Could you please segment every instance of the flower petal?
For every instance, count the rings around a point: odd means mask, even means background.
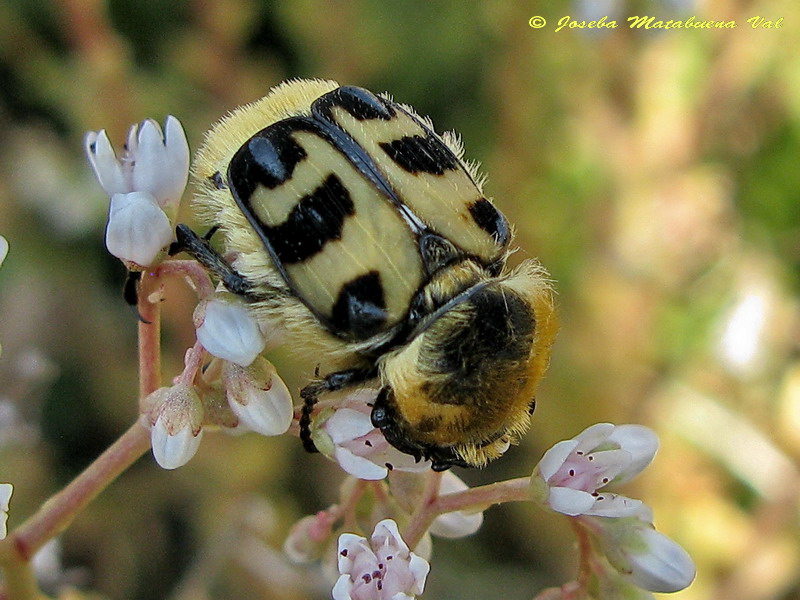
[[[125,181],[122,167],[104,129],[99,132],[88,132],[85,137],[85,149],[91,165],[100,184],[109,196],[119,193],[123,194],[134,191]]]
[[[607,493],[602,493],[596,500],[593,506],[583,514],[601,517],[612,517],[617,518],[634,517],[640,515],[644,504],[642,501],[617,494]]]
[[[263,435],[270,436],[283,434],[289,429],[293,416],[293,407],[291,395],[285,383],[275,374],[272,378],[271,387],[267,390],[252,388],[246,396],[248,400],[246,404],[235,401],[230,402],[231,409],[248,428]]]
[[[579,444],[575,451],[584,453],[588,453],[596,449],[604,443],[615,429],[615,425],[608,423],[598,423],[589,427],[575,437]]]
[[[696,576],[696,568],[690,556],[681,546],[668,537],[648,527],[643,527],[641,533],[642,540],[646,543],[647,551],[628,555],[632,571],[630,575],[632,581],[640,587],[653,592],[669,593],[681,590],[689,586]]]
[[[545,452],[537,467],[539,474],[546,482],[555,475],[573,451],[579,446],[579,441],[575,440],[565,440],[558,443]]]
[[[625,482],[637,475],[652,462],[658,449],[659,443],[658,435],[651,429],[642,425],[632,424],[625,424],[616,427],[609,437],[609,441],[615,442],[623,449],[631,454],[631,463],[614,479],[615,483]]]
[[[164,415],[158,417],[151,430],[151,442],[153,454],[157,462],[162,468],[171,470],[186,464],[196,453],[202,438],[202,429],[195,435],[188,425],[173,433],[169,432]]]
[[[202,318],[202,322],[197,329],[197,338],[206,350],[213,355],[245,367],[251,364],[264,348],[265,341],[256,321],[241,301],[214,299],[203,305],[205,309]]]
[[[365,458],[357,456],[347,449],[340,447],[336,447],[334,453],[334,457],[343,470],[349,474],[363,480],[380,480],[385,478],[388,474],[388,468],[380,466]]]
[[[135,149],[135,165],[133,171],[133,189],[140,191],[146,191],[152,194],[165,211],[174,213],[187,182],[189,163],[189,151],[184,132],[178,120],[170,116],[165,123],[166,137],[157,122],[151,119],[144,121],[138,128],[136,139],[138,143]]]
[[[144,267],[151,265],[156,259],[161,251],[172,242],[174,235],[170,221],[151,195],[143,192],[133,192],[125,194],[114,194],[111,201],[105,239],[107,248],[111,254],[122,260]]]
[[[591,494],[587,492],[570,488],[558,487],[554,487],[550,489],[548,501],[549,506],[556,511],[569,516],[574,516],[585,513],[596,503],[596,498]]]
[[[325,428],[333,441],[337,445],[357,438],[368,434],[375,428],[369,416],[363,412],[348,408],[340,408],[326,421]]]
[[[425,582],[430,570],[430,564],[423,558],[412,552],[410,555],[409,565],[409,569],[414,578],[414,585],[411,590],[416,594],[423,594]]]

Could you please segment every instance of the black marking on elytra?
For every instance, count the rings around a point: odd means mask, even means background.
[[[388,319],[384,290],[378,271],[371,271],[354,279],[342,286],[332,310],[331,323],[338,332],[351,336],[356,340],[365,340],[379,332]]]
[[[321,251],[328,242],[341,239],[345,220],[355,213],[355,206],[345,186],[335,174],[330,174],[321,185],[311,193],[301,198],[293,208],[284,222],[275,226],[261,225],[278,260],[285,265],[294,264],[307,260]]]
[[[380,143],[380,146],[393,161],[406,171],[412,173],[425,173],[437,175],[443,175],[445,171],[457,169],[459,164],[456,157],[431,131],[424,137],[419,135],[405,136],[391,142]]]
[[[511,234],[509,224],[504,215],[486,198],[480,198],[468,206],[469,211],[477,225],[483,230],[492,236],[499,246],[505,247],[509,243]]]
[[[246,203],[259,184],[272,190],[290,179],[297,164],[307,157],[307,153],[291,134],[299,129],[305,129],[303,118],[290,118],[271,125],[252,136],[234,155],[228,167],[228,184],[239,198]]]
[[[341,107],[356,119],[362,121],[378,119],[388,121],[395,117],[396,113],[389,103],[365,89],[353,86],[342,86],[322,96],[313,103],[311,109],[314,117],[328,121],[335,122],[332,112],[333,107]]]

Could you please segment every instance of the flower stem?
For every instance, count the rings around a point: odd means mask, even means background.
[[[157,277],[144,273],[141,281],[138,310],[142,318],[138,326],[139,382],[139,398],[143,399],[161,386],[160,325],[160,302],[151,302],[149,296],[153,281],[157,281]]]
[[[137,421],[110,447],[66,487],[44,503],[40,509],[9,536],[7,545],[13,546],[13,551],[20,560],[30,560],[36,552],[48,541],[59,534],[68,527],[80,511],[119,475],[141,456],[150,447],[149,432]],[[4,545],[0,558],[7,561],[9,553]]]
[[[531,499],[529,490],[530,484],[530,477],[523,477],[482,486],[459,492],[446,494],[439,497],[434,506],[439,514],[463,510],[477,509],[504,502],[526,501]]]
[[[439,496],[431,493],[430,483],[435,480],[438,484],[439,478],[432,478],[428,482],[428,486],[419,507],[412,517],[410,522],[404,533],[403,538],[411,549],[417,545],[436,517],[441,514],[464,510],[482,510],[494,504],[506,502],[530,500],[530,477],[524,477],[473,488],[460,492],[446,494]],[[433,490],[438,494],[438,486]]]
[[[433,508],[439,496],[439,491],[441,483],[441,473],[432,471],[428,472],[425,484],[425,488],[417,509],[413,514],[407,527],[403,537],[410,549],[414,549],[421,540],[425,533],[430,527],[438,512]]]
[[[39,510],[18,527],[4,540],[0,541],[0,561],[5,573],[6,596],[15,600],[33,600],[41,597],[30,562],[33,557],[42,546],[65,530],[82,510],[104,489],[148,450],[150,446],[150,436],[148,430],[137,420],[129,429],[67,486],[44,503]],[[161,375],[160,364],[160,308],[157,302],[150,302],[148,289],[157,278],[146,274],[142,280],[138,310],[143,320],[139,323],[139,354],[140,396],[145,397],[160,386]]]

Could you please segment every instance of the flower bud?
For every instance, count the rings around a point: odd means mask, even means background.
[[[636,585],[648,591],[667,593],[679,591],[689,586],[695,577],[696,568],[690,556],[679,544],[654,529],[651,523],[636,517],[620,519],[591,518],[592,525],[599,525],[598,537],[601,548],[611,564]]]
[[[332,534],[332,527],[335,520],[328,511],[321,511],[314,515],[306,516],[293,525],[286,539],[283,547],[285,552],[294,563],[309,563],[318,559],[327,545],[328,540]]]
[[[170,244],[174,237],[172,226],[167,216],[148,192],[132,192],[125,194],[115,194],[111,199],[105,237],[106,247],[110,253],[129,265],[141,267],[146,267],[155,263],[164,248]]]
[[[244,367],[250,365],[265,347],[265,340],[255,320],[242,302],[227,294],[219,294],[211,300],[199,304],[195,314],[195,322],[197,326],[197,338],[206,350],[213,355]]]
[[[291,394],[271,363],[262,357],[257,357],[248,367],[244,368],[232,362],[226,363],[223,373],[223,379],[228,401],[232,411],[244,426],[263,435],[271,436],[285,433],[291,425],[293,414],[293,407]]]
[[[194,456],[202,438],[202,425],[204,413],[200,399],[194,387],[184,384],[178,384],[168,388],[162,388],[152,393],[144,403],[149,409],[145,417],[151,428],[151,441],[153,454],[158,464],[165,469],[174,469],[184,465]]]

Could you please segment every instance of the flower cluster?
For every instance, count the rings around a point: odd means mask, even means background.
[[[338,541],[338,568],[340,576],[333,588],[332,594],[333,600],[411,600],[415,595],[423,592],[426,578],[430,569],[428,561],[411,551],[401,537],[395,522],[389,518],[377,523],[370,539],[350,533],[341,534]]]
[[[176,118],[169,116],[165,121],[163,133],[157,122],[150,119],[130,128],[123,154],[118,158],[105,131],[89,132],[84,139],[88,158],[101,185],[111,199],[106,234],[106,245],[110,253],[120,259],[130,268],[148,267],[163,257],[163,250],[174,240],[174,224],[182,195],[187,182],[189,165],[189,149],[182,126]]]
[[[270,436],[285,433],[291,424],[293,409],[291,395],[271,364],[261,356],[267,342],[258,324],[242,301],[230,294],[217,292],[209,285],[210,294],[202,295],[194,314],[198,345],[187,352],[185,371],[172,386],[162,387],[143,399],[141,404],[142,422],[150,428],[153,453],[159,465],[170,470],[184,465],[197,451],[204,429],[217,428],[235,432],[252,431]],[[166,249],[174,239],[174,227],[179,205],[187,182],[189,165],[189,149],[182,126],[176,118],[168,116],[163,129],[152,119],[130,127],[124,153],[117,157],[105,131],[89,132],[85,139],[86,152],[100,184],[111,198],[106,233],[106,247],[131,270],[154,266],[166,257]],[[207,354],[212,360],[204,364]]]
[[[150,427],[153,452],[157,461],[163,468],[172,469],[182,466],[194,456],[200,443],[204,428],[219,428],[231,432],[253,431],[266,436],[281,435],[289,429],[294,414],[291,394],[271,363],[260,355],[265,346],[265,340],[257,324],[241,302],[221,294],[201,303],[195,314],[198,345],[187,353],[186,369],[174,385],[158,389],[143,400],[141,411],[144,423]],[[214,357],[201,373],[198,367],[205,351]]]
[[[609,484],[626,482],[640,473],[653,459],[658,447],[658,439],[653,431],[641,425],[615,425],[604,423],[591,426],[573,439],[560,442],[547,451],[535,469],[531,482],[532,495],[546,508],[575,518],[586,533],[594,537],[613,570],[602,575],[614,579],[618,574],[635,586],[651,592],[673,592],[686,588],[695,577],[695,566],[687,552],[672,540],[654,529],[652,512],[642,501],[602,490]]]

